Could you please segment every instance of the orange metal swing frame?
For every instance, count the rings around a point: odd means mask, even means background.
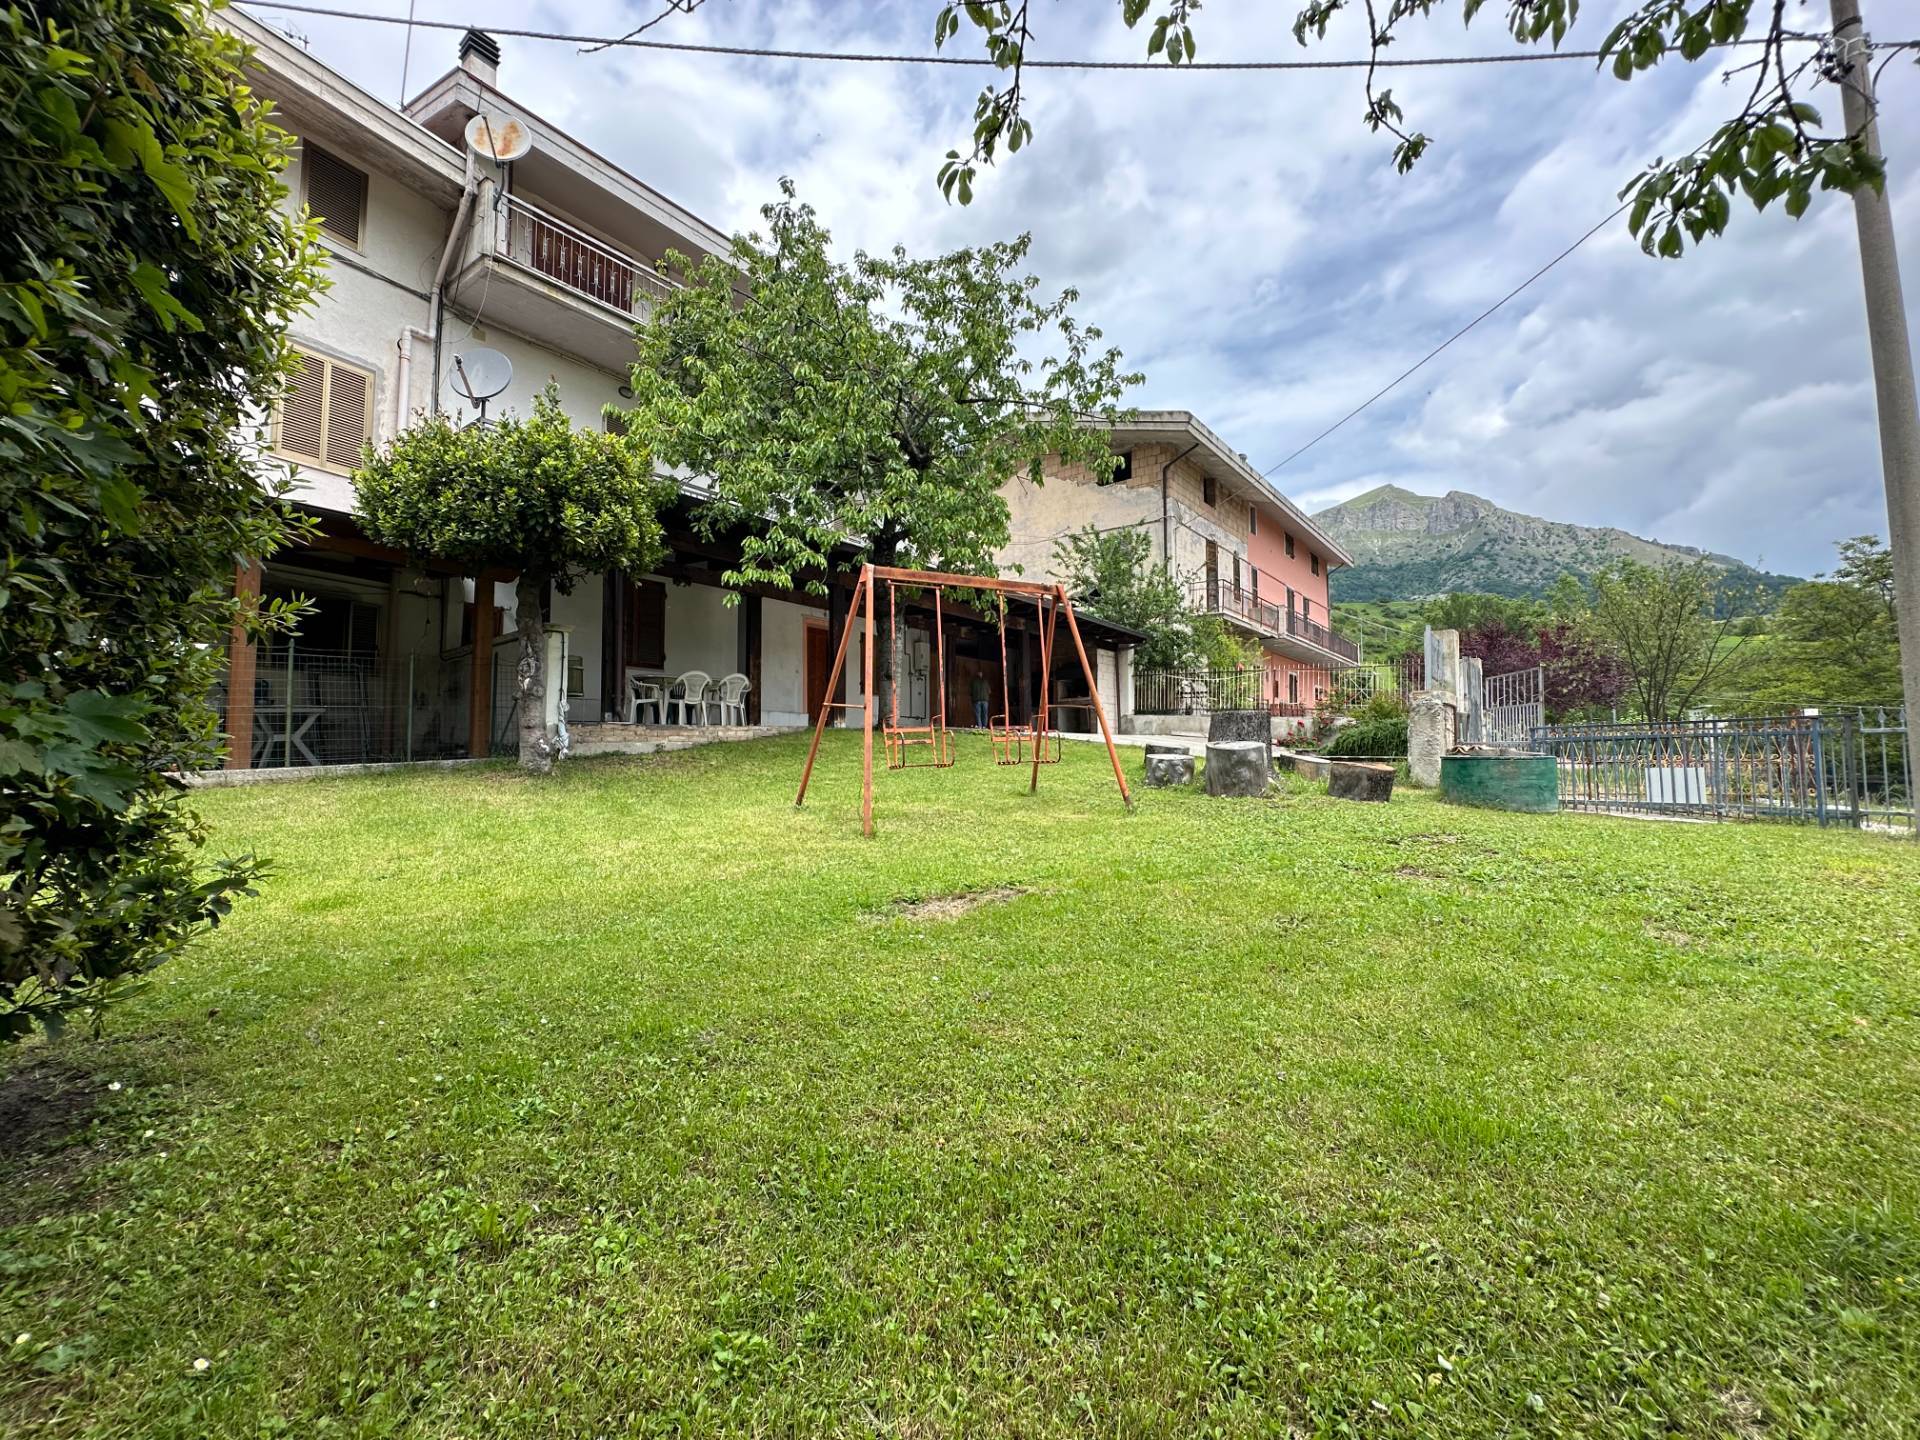
[[[834,700],[856,625],[864,625],[863,731],[861,816],[864,834],[873,835],[874,731],[882,731],[883,763],[889,769],[916,767],[948,768],[953,762],[953,738],[946,724],[946,686],[941,592],[948,589],[1033,598],[1041,624],[1041,689],[1035,725],[1012,727],[1005,658],[1005,607],[1000,617],[1004,709],[990,730],[997,765],[1030,765],[1029,793],[1037,792],[1040,765],[1058,761],[1060,738],[1049,724],[1049,699],[1057,624],[1063,614],[1088,691],[1087,707],[1095,713],[1123,803],[1131,810],[1131,798],[1070,599],[1060,585],[867,564],[861,568],[832,665],[796,797],[796,807],[803,804],[828,717],[833,710],[856,708]],[[873,682],[877,584],[887,584],[891,635],[896,590],[900,585],[933,589],[938,701],[926,726],[899,726],[897,684],[886,723],[879,723]],[[924,746],[928,758],[907,758]]]

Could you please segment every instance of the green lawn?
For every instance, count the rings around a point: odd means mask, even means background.
[[[1920,1435],[1920,846],[1842,832],[1486,814],[1401,795],[1388,807],[1343,806],[1296,784],[1261,802],[1151,791],[1125,816],[1098,749],[1074,746],[1033,798],[972,739],[955,770],[881,777],[876,840],[858,834],[856,744],[834,736],[806,811],[791,808],[798,738],[573,765],[545,784],[492,768],[206,793],[215,847],[272,853],[279,878],[92,1037],[0,1057],[0,1433],[9,1437],[799,1435]],[[1004,893],[962,913],[914,914],[902,903],[988,889]]]

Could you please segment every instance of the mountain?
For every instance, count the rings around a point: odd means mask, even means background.
[[[1727,571],[1730,580],[1775,592],[1797,582],[1795,578],[1760,571],[1732,557],[1646,539],[1614,527],[1591,527],[1552,521],[1507,510],[1483,498],[1455,490],[1435,498],[1384,485],[1317,513],[1313,519],[1355,557],[1355,565],[1334,570],[1330,584],[1335,601],[1419,599],[1461,591],[1532,597],[1542,596],[1563,572],[1584,577],[1616,560],[1629,559],[1652,565],[1692,562],[1704,558]]]

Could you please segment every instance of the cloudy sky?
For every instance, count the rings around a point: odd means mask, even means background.
[[[1389,143],[1363,130],[1360,76],[1351,72],[1228,74],[1033,72],[1026,79],[1035,142],[983,179],[971,208],[945,205],[933,183],[940,156],[967,137],[981,70],[711,57],[503,39],[502,89],[725,231],[752,227],[781,175],[792,175],[847,250],[904,244],[920,254],[1032,230],[1034,267],[1049,287],[1077,287],[1081,317],[1099,325],[1147,378],[1132,404],[1192,410],[1265,469],[1305,443],[1608,214],[1619,188],[1649,159],[1691,148],[1735,102],[1711,66],[1674,63],[1622,85],[1583,62],[1414,71],[1394,77],[1395,95],[1436,144],[1411,177],[1393,172]],[[1675,263],[1646,260],[1617,222],[1399,389],[1274,476],[1294,498],[1314,509],[1388,481],[1425,494],[1465,489],[1521,511],[1725,551],[1772,569],[1804,574],[1827,568],[1835,539],[1886,528],[1851,207],[1822,196],[1801,222],[1739,210],[1730,235]],[[926,54],[937,0],[709,0],[648,33],[706,44]],[[656,14],[664,1],[416,0],[419,18],[595,34],[619,33]],[[1901,60],[1882,79],[1883,124],[1913,301],[1920,296],[1920,68]],[[384,99],[402,92],[403,30],[255,9]],[[1122,27],[1116,0],[1040,0],[1035,55],[1137,59],[1146,36]],[[1215,0],[1197,18],[1202,59],[1298,57],[1284,0]],[[1406,32],[1399,55],[1494,53],[1511,47],[1494,5],[1469,33],[1452,12]],[[454,33],[416,29],[406,88],[415,92],[453,62]],[[1568,46],[1597,46],[1624,3],[1591,0]],[[1332,57],[1362,53],[1351,27],[1309,52]],[[1794,3],[1800,28],[1824,27],[1825,3]],[[341,8],[405,14],[407,0],[358,0]],[[1881,40],[1905,6],[1877,0]]]

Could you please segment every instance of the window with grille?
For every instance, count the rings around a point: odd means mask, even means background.
[[[303,158],[306,204],[323,234],[355,248],[361,246],[367,205],[367,174],[308,142],[304,147]]]
[[[348,473],[359,464],[363,445],[372,437],[372,377],[369,372],[307,352],[295,350],[301,366],[276,410],[273,427],[273,449],[284,458]]]

